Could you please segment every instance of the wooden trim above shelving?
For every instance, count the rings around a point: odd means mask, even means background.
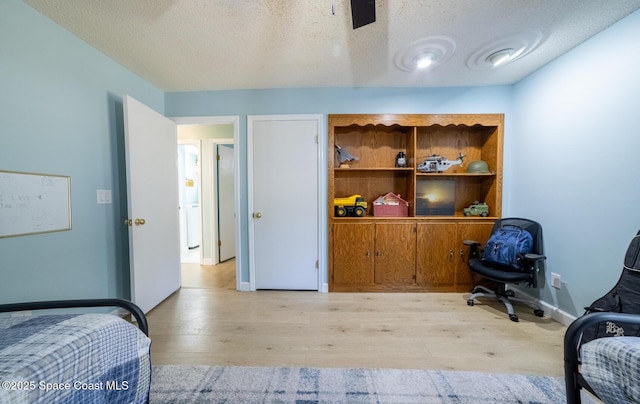
[[[485,126],[502,126],[504,121],[504,114],[497,113],[495,114],[332,114],[328,116],[328,120],[329,126],[348,126],[352,125],[363,126],[371,125],[376,126],[378,125],[387,126],[421,127],[434,125],[447,126],[451,125],[456,126],[474,126],[478,125]]]

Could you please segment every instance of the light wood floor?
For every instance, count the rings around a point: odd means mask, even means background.
[[[196,264],[183,264],[182,288],[148,314],[153,364],[344,367],[414,368],[462,370],[563,376],[563,359],[562,344],[566,327],[550,319],[535,317],[527,307],[515,306],[520,323],[510,322],[502,304],[486,301],[471,307],[466,304],[468,294],[452,293],[330,293],[282,291],[239,292],[235,290],[235,264],[234,260],[215,266],[200,266]]]

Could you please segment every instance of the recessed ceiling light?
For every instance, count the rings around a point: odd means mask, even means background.
[[[435,57],[436,56],[432,53],[427,53],[422,55],[417,59],[416,64],[416,68],[419,69],[424,69],[432,65]]]
[[[486,58],[487,62],[491,63],[495,67],[505,63],[515,54],[515,50],[511,48],[503,49],[493,53]]]
[[[486,44],[474,52],[467,58],[466,65],[470,68],[476,70],[490,70],[500,66],[504,66],[510,64],[526,55],[538,47],[544,41],[544,36],[542,32],[538,31],[522,32],[512,36],[508,36]]]
[[[428,67],[433,68],[443,64],[449,60],[455,52],[456,46],[454,41],[450,38],[443,36],[433,36],[431,37],[421,38],[406,45],[397,51],[394,58],[394,64],[401,70],[408,72],[414,72],[418,70],[422,70]]]

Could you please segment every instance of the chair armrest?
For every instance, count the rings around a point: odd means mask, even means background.
[[[463,244],[469,247],[469,257],[472,258],[479,258],[481,252],[481,248],[482,244],[474,240],[463,240]]]
[[[546,259],[546,256],[538,254],[532,253],[526,253],[524,257],[528,260],[533,261],[537,261]]]

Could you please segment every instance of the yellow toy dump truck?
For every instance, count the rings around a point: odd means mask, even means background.
[[[361,195],[352,195],[352,196],[340,198],[334,198],[334,212],[336,217],[343,217],[348,215],[353,216],[360,217],[364,216],[367,208],[367,203]]]

